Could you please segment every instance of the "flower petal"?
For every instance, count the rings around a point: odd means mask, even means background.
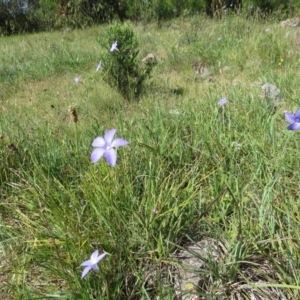
[[[97,161],[101,159],[101,158],[105,152],[105,149],[101,148],[95,148],[92,153],[91,156],[91,161],[92,163],[96,163]]]
[[[102,61],[100,61],[96,69],[96,73],[97,72],[102,69]]]
[[[105,252],[100,255],[98,257],[96,261],[96,263],[98,263],[108,254]]]
[[[86,267],[83,271],[81,277],[81,279],[83,279],[91,269],[91,267]]]
[[[129,142],[121,138],[117,138],[111,143],[111,147],[117,147],[124,146],[128,144],[129,144]]]
[[[96,264],[92,266],[92,269],[97,272],[99,272],[99,268],[97,264]]]
[[[300,123],[296,122],[292,124],[287,127],[288,130],[300,130]]]
[[[114,136],[116,132],[116,129],[112,129],[110,130],[105,132],[104,138],[106,142],[106,144],[110,146],[112,142]]]
[[[92,146],[95,147],[99,147],[101,148],[106,147],[106,143],[103,137],[98,137],[92,142]]]
[[[104,156],[106,160],[111,167],[114,167],[116,163],[117,159],[117,155],[116,151],[112,148],[108,150],[104,153]]]
[[[80,266],[83,266],[88,267],[92,265],[91,260],[87,260],[83,262]]]
[[[296,112],[295,117],[295,118],[299,120],[300,118],[300,109]]]
[[[90,258],[90,260],[93,264],[96,263],[97,263],[98,253],[99,253],[98,250],[95,250],[92,254]]]
[[[291,124],[295,123],[296,121],[296,117],[292,114],[290,112],[287,112],[286,111],[285,116],[286,121],[290,123]]]

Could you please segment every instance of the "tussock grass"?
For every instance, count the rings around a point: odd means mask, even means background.
[[[243,299],[248,299],[250,291],[259,299],[297,299],[299,295],[299,179],[298,132],[287,132],[283,109],[295,112],[299,107],[298,65],[300,58],[296,38],[300,33],[299,28],[284,28],[276,21],[247,20],[236,16],[214,21],[199,17],[171,21],[158,28],[154,25],[136,26],[142,57],[150,52],[157,56],[158,63],[139,103],[129,103],[102,81],[95,71],[100,50],[99,41],[104,36],[105,26],[79,31],[45,33],[5,38],[1,42],[1,55],[0,184],[0,293],[2,298],[27,299],[148,299],[174,299],[173,267],[179,264],[173,258],[177,251],[191,244],[208,238],[218,240],[225,245],[222,257],[217,263],[211,256],[204,275],[210,278],[199,293],[203,299],[229,299],[241,286]],[[89,160],[92,140],[112,128],[117,128],[117,135],[129,141],[130,145],[119,149],[116,168],[110,168],[103,159],[93,166]],[[273,110],[259,97],[261,84],[268,82],[278,85],[285,101],[284,107]],[[80,279],[82,268],[78,266],[96,249],[110,253],[100,264],[100,273],[91,272],[84,280]],[[201,78],[192,67],[198,62],[210,70],[210,78]],[[69,115],[69,106],[76,107],[78,122],[73,124]],[[224,108],[216,105],[223,96],[229,99]],[[74,78],[79,74],[83,84],[74,84]]]

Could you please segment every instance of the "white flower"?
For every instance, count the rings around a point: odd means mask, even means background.
[[[81,81],[80,76],[76,76],[78,77],[75,77],[74,82],[76,83],[80,83],[80,79]]]
[[[116,40],[112,45],[110,49],[110,52],[113,52],[119,49],[117,47],[118,44]]]

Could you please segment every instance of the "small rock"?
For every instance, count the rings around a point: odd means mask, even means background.
[[[209,259],[213,259],[218,261],[224,257],[224,245],[220,242],[211,238],[207,238],[193,245],[190,245],[186,250],[180,251],[177,257],[182,264],[177,271],[177,276],[175,286],[176,291],[177,289],[176,296],[181,300],[199,300],[199,288],[203,280],[205,280],[199,271],[205,269],[206,265],[205,261]]]
[[[200,77],[203,80],[207,82],[213,82],[213,77],[211,73],[209,68],[203,65],[202,63],[198,62],[192,65],[192,66],[195,71],[195,73],[196,77]]]
[[[206,67],[200,62],[196,62],[198,63],[193,64],[193,67],[195,71],[195,74],[200,76],[203,79],[207,79],[211,74],[211,73],[208,67]]]
[[[280,90],[274,85],[269,83],[268,83],[261,85],[261,92],[258,96],[262,99],[266,99],[267,100],[269,105],[274,108],[275,107],[283,103],[284,102],[281,96]]]
[[[298,18],[290,18],[292,19],[288,19],[281,22],[281,26],[284,27],[296,27],[300,25],[300,19]]]

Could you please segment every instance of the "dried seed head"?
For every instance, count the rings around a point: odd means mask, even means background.
[[[70,117],[73,122],[76,123],[78,122],[78,118],[76,110],[74,107],[70,107],[69,109],[70,113]]]

